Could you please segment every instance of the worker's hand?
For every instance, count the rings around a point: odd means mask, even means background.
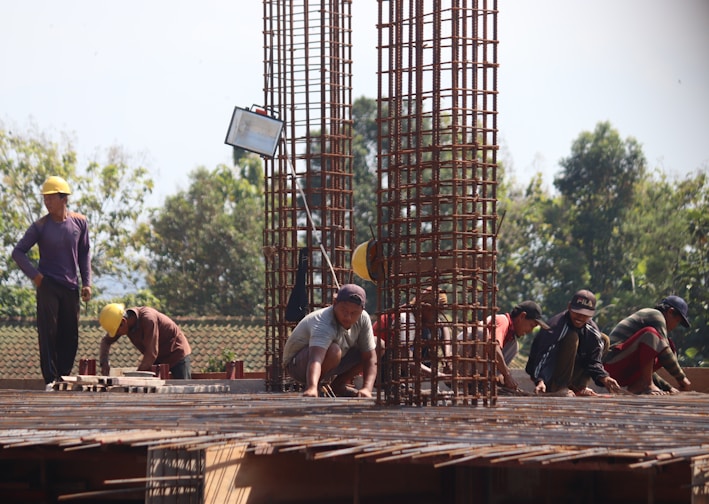
[[[371,398],[372,396],[372,391],[368,389],[364,388],[357,390],[357,397]]]
[[[313,387],[306,388],[303,393],[303,397],[318,397],[318,393],[317,386],[311,386]]]
[[[678,381],[680,390],[685,391],[689,391],[691,388],[691,383],[686,376],[680,381],[679,382]]]
[[[40,287],[43,279],[43,275],[40,273],[38,273],[33,279],[33,281],[34,285],[38,288]]]
[[[518,384],[514,378],[512,378],[511,374],[506,374],[508,375],[503,375],[503,386],[510,389],[515,390],[519,389]]]
[[[546,386],[543,380],[540,380],[536,385],[534,390],[535,394],[539,394],[547,392],[546,391]]]
[[[617,381],[608,375],[607,377],[603,378],[602,381],[605,387],[612,393],[619,393],[621,389],[621,388]]]
[[[91,287],[87,286],[83,286],[81,290],[81,298],[83,302],[88,302],[91,298]]]

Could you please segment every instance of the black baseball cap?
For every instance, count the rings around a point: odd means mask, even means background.
[[[596,297],[590,290],[583,289],[576,292],[573,296],[570,302],[569,309],[574,312],[588,316],[592,316],[595,314],[596,304]]]
[[[550,328],[544,320],[542,315],[540,306],[535,302],[530,300],[526,300],[515,306],[515,311],[522,312],[526,313],[526,319],[531,319],[536,321],[542,329],[549,330]]]
[[[363,288],[355,284],[344,284],[338,290],[336,298],[336,302],[347,301],[358,305],[364,308],[366,303],[366,294]]]
[[[672,308],[682,316],[682,320],[681,324],[685,327],[690,328],[690,323],[688,317],[688,306],[684,299],[678,296],[668,296],[661,301],[662,304],[666,304]]]

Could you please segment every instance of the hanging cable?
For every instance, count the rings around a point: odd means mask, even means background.
[[[314,236],[326,262],[331,272],[336,287],[339,291],[340,284],[328,254],[321,240],[322,233],[319,233],[311,214],[306,195],[299,182],[299,178],[296,172],[292,159],[288,154],[287,128],[284,128],[284,132],[282,136],[283,146],[283,151],[290,168],[291,175],[296,186],[302,198],[306,213],[307,219],[311,227]],[[270,78],[270,75],[272,71],[273,59],[272,53],[273,49],[273,30],[270,34],[271,41],[268,68],[266,78],[267,82]]]
[[[286,158],[290,168],[291,175],[295,184],[297,187],[303,201],[307,218],[313,232],[313,235],[316,239],[325,260],[330,270],[335,283],[336,288],[339,290],[340,286],[337,276],[328,254],[321,240],[322,233],[318,231],[309,208],[306,195],[299,182],[299,178],[296,172],[292,159],[288,154],[287,147],[284,147]],[[284,134],[284,145],[287,145],[287,134]]]

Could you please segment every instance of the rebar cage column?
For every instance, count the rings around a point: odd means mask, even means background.
[[[266,274],[265,310],[266,314],[266,346],[265,355],[267,390],[281,391],[291,386],[282,368],[282,347],[296,322],[286,320],[285,309],[296,278],[300,249],[306,249],[307,264],[306,283],[309,309],[313,310],[331,303],[338,284],[348,282],[351,275],[349,263],[354,243],[352,173],[351,0],[300,0],[296,1],[264,0],[264,99],[266,108],[285,121],[284,136],[275,157],[265,161],[265,226],[263,240]]]
[[[387,261],[387,275],[378,285],[378,311],[386,314],[393,328],[387,335],[387,360],[377,401],[393,404],[439,405],[478,404],[493,405],[496,399],[494,348],[489,336],[496,310],[497,140],[497,10],[496,1],[446,0],[380,0],[378,4],[378,133],[378,237]],[[446,293],[435,320],[426,322],[421,300],[429,290]]]

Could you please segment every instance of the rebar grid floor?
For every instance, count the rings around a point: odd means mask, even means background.
[[[672,396],[607,396],[588,398],[542,397],[499,397],[495,408],[422,408],[402,406],[381,407],[368,399],[307,399],[294,394],[221,395],[217,394],[163,394],[155,395],[17,391],[0,391],[3,414],[0,418],[0,441],[3,450],[34,446],[54,446],[70,451],[113,445],[193,449],[237,443],[256,453],[301,452],[320,458],[366,459],[371,462],[421,463],[441,467],[449,465],[544,466],[584,462],[605,463],[622,470],[640,470],[673,463],[709,457],[709,395],[691,392]]]

